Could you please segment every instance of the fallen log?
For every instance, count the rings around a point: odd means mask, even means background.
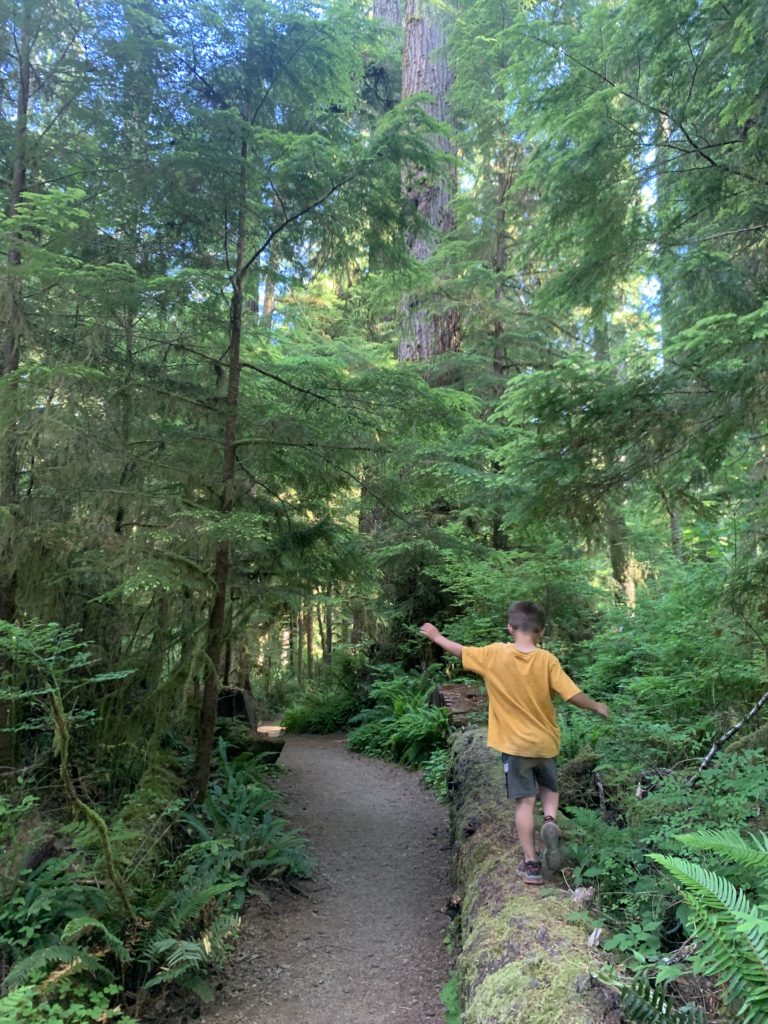
[[[430,703],[437,706],[446,707],[449,711],[451,722],[455,727],[462,727],[467,725],[472,714],[487,711],[487,698],[485,690],[481,686],[469,684],[441,684],[430,696]]]
[[[487,748],[485,730],[474,729],[456,733],[453,741],[451,766],[454,901],[461,903],[461,950],[458,960],[458,979],[464,1007],[463,1024],[621,1024],[617,993],[595,980],[601,964],[598,951],[588,948],[585,930],[566,919],[576,909],[568,893],[561,890],[562,874],[541,887],[526,886],[515,874],[521,855],[514,828],[514,806],[506,797],[499,755]]]

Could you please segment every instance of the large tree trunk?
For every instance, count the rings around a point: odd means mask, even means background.
[[[379,18],[391,24],[400,25],[402,14],[400,0],[374,0],[373,7],[373,13],[374,17]]]
[[[0,380],[0,619],[13,623],[17,615],[16,539],[18,528],[18,394],[16,380]],[[17,41],[18,77],[13,152],[13,169],[7,210],[11,219],[16,216],[27,181],[28,124],[31,71],[31,34],[29,5],[25,5]],[[7,378],[19,370],[24,319],[23,312],[22,283],[20,273],[21,255],[12,240],[7,259],[9,266],[4,289],[5,294],[0,296],[0,327],[2,331],[2,361],[0,365],[0,377]],[[0,767],[7,768],[16,764],[16,740],[13,731],[0,731]],[[14,724],[15,710],[13,701],[0,702],[0,730],[10,730]]]
[[[429,114],[442,122],[448,122],[447,96],[451,81],[446,52],[445,14],[433,0],[406,0],[403,63],[402,97],[406,98],[419,93],[429,93],[433,99],[424,106]],[[426,310],[421,300],[411,298],[405,302],[403,312],[403,330],[397,357],[402,361],[419,361],[460,348],[459,318],[456,308],[433,313]],[[410,241],[411,252],[417,260],[426,261],[436,249],[436,236],[453,231],[455,223],[450,204],[455,185],[455,173],[447,173],[437,180],[423,182],[424,173],[411,167],[404,175],[404,190],[429,228]],[[451,152],[451,145],[445,137],[435,143],[446,152]]]

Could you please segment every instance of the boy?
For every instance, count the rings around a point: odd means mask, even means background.
[[[538,647],[545,625],[543,608],[532,601],[517,601],[508,608],[508,629],[514,643],[496,643],[483,647],[467,647],[449,640],[431,623],[420,626],[420,632],[446,651],[462,659],[463,667],[482,676],[489,692],[488,746],[502,752],[508,797],[516,800],[515,823],[524,858],[516,872],[527,885],[543,884],[542,867],[535,850],[534,831],[534,809],[537,785],[545,820],[541,832],[545,864],[551,872],[561,867],[560,832],[556,822],[559,798],[555,761],[560,748],[560,736],[552,700],[553,690],[570,703],[608,718],[608,705],[594,701],[581,691],[565,672],[554,655]]]

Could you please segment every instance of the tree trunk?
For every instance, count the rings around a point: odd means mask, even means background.
[[[1,379],[0,387],[0,619],[13,623],[17,616],[17,555],[19,459],[18,444],[18,392],[16,380]],[[18,62],[18,80],[13,148],[13,169],[8,204],[8,214],[11,219],[16,216],[27,181],[28,122],[31,72],[31,33],[29,4],[24,4],[17,50]],[[8,255],[9,271],[6,276],[5,295],[0,298],[0,311],[2,334],[2,361],[0,365],[0,379],[14,375],[20,366],[21,348],[24,321],[22,287],[20,272],[21,255],[12,240]],[[0,736],[0,768],[12,767],[16,761],[16,737],[12,731],[1,731]],[[2,701],[0,705],[0,730],[10,730],[14,724],[16,711],[13,701]]]
[[[307,677],[310,684],[312,683],[314,671],[313,660],[313,628],[311,604],[308,605],[304,615],[305,631],[307,655]]]
[[[672,319],[671,291],[665,267],[657,254],[657,275],[659,283],[659,303],[660,335],[663,357],[667,341],[674,331]],[[667,180],[661,170],[657,170],[655,177],[656,193],[656,228],[658,239],[656,250],[658,255],[664,251],[662,243],[669,225],[669,204]],[[670,522],[670,542],[676,559],[682,564],[684,557],[680,512],[674,500],[663,495]],[[669,162],[670,123],[667,114],[662,114],[657,128],[659,133],[658,144],[664,154],[664,164]]]
[[[402,98],[425,92],[431,94],[432,100],[424,106],[430,115],[443,122],[448,120],[447,94],[452,78],[447,61],[444,15],[433,0],[406,0]],[[460,350],[459,312],[455,308],[433,314],[427,311],[420,300],[411,298],[405,302],[403,310],[403,332],[398,351],[399,361],[421,361],[438,354]],[[455,187],[455,173],[447,173],[437,180],[423,184],[424,173],[413,167],[404,173],[404,190],[428,226],[429,234],[424,233],[410,240],[410,249],[416,260],[425,261],[432,255],[436,247],[434,235],[445,234],[453,230],[456,224],[449,204]],[[445,137],[435,143],[446,153],[451,152],[451,145]]]
[[[631,571],[626,522],[619,506],[619,510],[607,509],[604,519],[604,527],[608,543],[610,563],[615,587],[615,597],[617,602],[633,607],[635,602],[635,579]],[[609,357],[609,335],[606,315],[600,315],[594,329],[594,348],[596,362],[606,362]]]
[[[330,599],[325,608],[325,634],[324,659],[329,665],[332,659],[333,639],[333,614]],[[329,600],[333,592],[329,586],[328,592]]]
[[[245,285],[248,269],[245,253],[246,217],[246,178],[248,151],[247,142],[242,140],[240,157],[240,182],[237,253],[237,265],[232,280],[232,295],[230,303],[227,394],[224,430],[220,509],[224,518],[233,512],[235,503],[236,435],[241,373],[240,355],[242,334]],[[209,618],[201,713],[193,781],[195,799],[202,800],[207,792],[213,747],[226,627],[226,613],[231,561],[230,542],[226,538],[217,543],[212,573],[214,592]]]
[[[373,16],[394,25],[398,25],[401,23],[402,13],[400,0],[374,0],[373,7]]]
[[[296,641],[295,664],[295,674],[298,683],[301,687],[303,676],[304,620],[300,610],[296,617]]]
[[[264,288],[261,317],[261,325],[267,329],[271,329],[275,310],[277,275],[279,266],[278,245],[276,240],[270,247],[267,260],[267,265],[263,274]]]

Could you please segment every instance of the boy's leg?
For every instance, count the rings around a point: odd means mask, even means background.
[[[550,871],[554,872],[560,870],[563,860],[560,845],[560,830],[556,823],[556,817],[559,804],[559,792],[540,786],[540,794],[544,816],[544,823],[541,830],[541,836],[544,849],[543,859],[545,867]]]
[[[533,862],[537,859],[536,855],[534,837],[534,814],[535,796],[533,797],[516,797],[515,820],[519,840],[523,853],[524,860]]]
[[[533,774],[534,759],[530,759],[504,754],[502,758],[505,768],[506,788],[508,797],[515,800],[515,821],[518,837],[523,854],[523,861],[516,871],[526,884],[542,885],[541,865],[536,856],[534,834],[534,807],[536,799],[536,784]]]
[[[541,801],[543,814],[545,819],[549,818],[556,820],[559,804],[559,792],[552,790],[540,785],[539,788],[539,794]]]

